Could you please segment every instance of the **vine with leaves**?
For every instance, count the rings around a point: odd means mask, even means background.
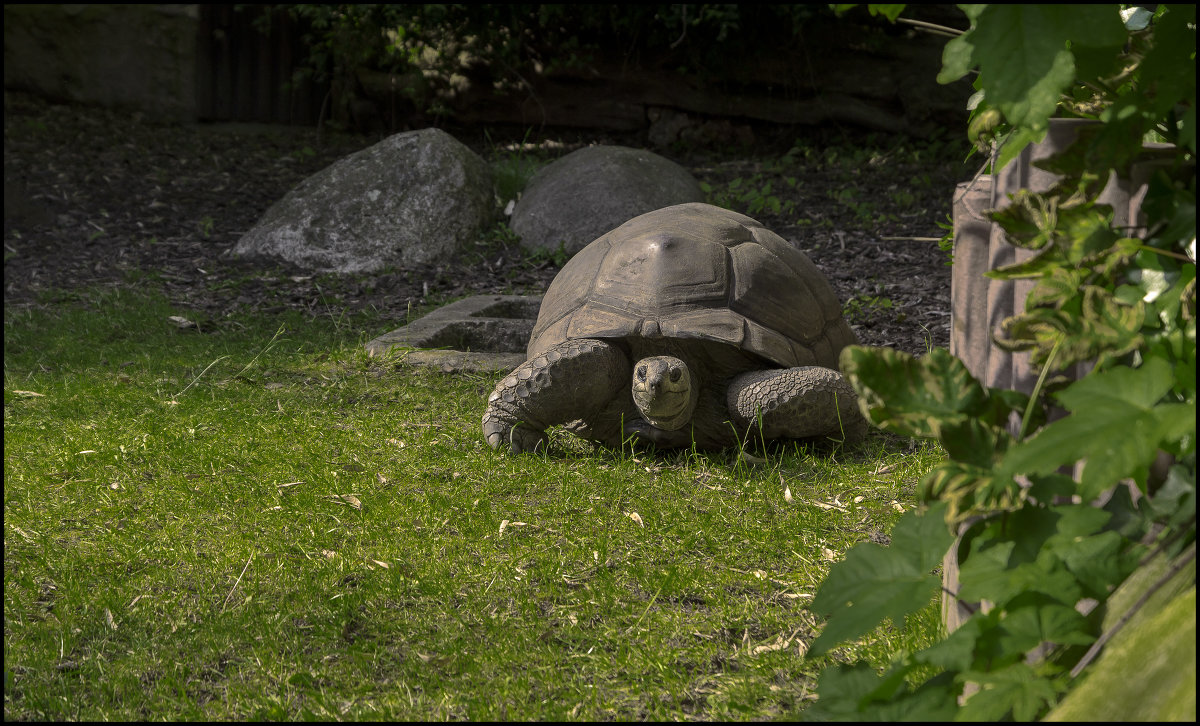
[[[967,136],[992,154],[997,170],[1045,136],[1051,116],[1093,119],[1065,151],[1037,165],[1058,175],[1058,183],[1043,193],[1022,190],[991,216],[1013,245],[1036,252],[1029,260],[989,272],[989,278],[1035,280],[1022,313],[1006,321],[994,342],[1006,351],[1028,351],[1040,377],[1032,395],[985,387],[943,348],[918,359],[893,350],[855,346],[845,350],[840,361],[869,421],[885,431],[940,440],[947,456],[922,479],[919,494],[925,505],[897,522],[890,547],[861,543],[831,569],[812,605],[830,620],[808,652],[813,657],[925,608],[942,587],[934,570],[961,533],[959,590],[942,594],[969,603],[987,602],[954,631],[921,651],[897,653],[882,674],[864,663],[830,666],[821,676],[812,716],[837,719],[942,720],[1029,720],[1044,716],[1085,678],[1102,648],[1148,599],[1144,596],[1116,617],[1102,617],[1118,589],[1139,567],[1164,558],[1169,564],[1147,594],[1174,577],[1190,577],[1194,589],[1196,448],[1195,7],[1094,5],[962,5],[969,26],[946,44],[939,81],[947,83],[977,72]],[[1115,228],[1113,208],[1097,200],[1112,172],[1125,179],[1150,141],[1170,143],[1163,165],[1149,181],[1141,208],[1149,224],[1144,228]],[[1095,364],[1086,376],[1072,381],[1061,374],[1078,361]],[[869,11],[895,21],[905,5],[871,5]],[[1006,426],[1014,413],[1023,422],[1015,436]],[[1054,404],[1066,411],[1060,418],[1046,415]],[[1078,477],[1061,473],[1083,462]]]

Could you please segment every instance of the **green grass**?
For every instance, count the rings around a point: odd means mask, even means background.
[[[653,455],[594,449],[557,430],[550,455],[511,457],[486,448],[478,423],[496,376],[443,375],[362,354],[362,343],[387,329],[369,318],[232,318],[179,329],[168,316],[198,317],[147,294],[86,291],[34,308],[5,307],[4,410],[5,719],[762,719],[800,716],[826,658],[807,660],[801,655],[822,624],[806,607],[832,559],[876,531],[888,531],[939,451],[876,433],[857,451],[810,451],[794,445],[772,447],[755,466],[729,453]],[[891,651],[926,644],[939,625],[934,605],[904,628],[884,628],[831,658],[865,657],[882,666]]]

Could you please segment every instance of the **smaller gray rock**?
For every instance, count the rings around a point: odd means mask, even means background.
[[[593,146],[573,152],[542,169],[531,181],[514,208],[510,225],[526,249],[556,251],[561,243],[571,256],[597,238],[636,216],[675,204],[704,201],[704,194],[695,178],[678,164],[649,151],[617,146]]]
[[[375,271],[386,267],[435,262],[451,259],[491,219],[494,204],[491,174],[485,161],[450,135],[436,128],[396,134],[370,147],[346,157],[304,180],[264,214],[257,224],[238,241],[233,255],[277,257],[310,269],[348,273]]]

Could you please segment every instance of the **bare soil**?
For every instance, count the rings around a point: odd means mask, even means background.
[[[173,303],[216,325],[238,312],[274,313],[291,308],[314,314],[378,312],[382,331],[405,323],[412,311],[470,294],[542,292],[559,269],[552,259],[531,259],[490,233],[456,263],[391,270],[373,275],[335,276],[292,267],[233,259],[224,254],[269,206],[305,177],[381,138],[322,132],[312,128],[231,124],[166,125],[147,122],[138,115],[88,107],[55,104],[6,91],[4,125],[4,304],[19,306],[50,305],[67,293],[91,286],[160,289]],[[793,205],[779,212],[751,209],[755,194],[732,203],[796,244],[829,276],[861,341],[921,354],[930,346],[948,346],[950,313],[949,257],[934,242],[909,239],[941,237],[956,183],[974,172],[962,162],[966,142],[928,143],[841,128],[754,127],[750,145],[710,140],[708,146],[660,150],[721,194],[737,179]],[[490,160],[525,153],[549,159],[595,142],[645,146],[645,137],[554,130],[446,129]],[[782,165],[777,162],[796,143],[809,151]],[[507,144],[524,140],[540,150],[514,153]]]

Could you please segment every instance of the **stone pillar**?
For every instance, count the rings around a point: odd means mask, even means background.
[[[986,217],[986,210],[1006,207],[1010,196],[1022,188],[1044,193],[1057,182],[1058,176],[1035,167],[1033,163],[1057,154],[1074,142],[1081,126],[1099,122],[1083,119],[1052,119],[1045,140],[1029,146],[994,176],[983,175],[957,186],[953,203],[954,259],[952,270],[952,313],[950,352],[961,359],[973,376],[990,388],[1005,388],[1032,394],[1039,373],[1030,365],[1028,352],[1009,353],[994,345],[993,337],[1005,319],[1020,314],[1036,280],[995,280],[985,277],[984,272],[1031,258],[1036,252],[1009,245],[1001,228]],[[1164,162],[1154,159],[1154,151],[1169,148],[1168,144],[1148,144],[1146,158],[1133,166],[1130,180],[1111,178],[1097,200],[1114,208],[1113,226],[1129,228],[1132,236],[1144,231],[1145,220],[1138,214],[1149,178]],[[958,548],[966,523],[943,563],[943,621],[948,634],[970,615],[970,609],[949,595],[958,589]],[[1064,371],[1068,377],[1081,378],[1092,368],[1086,361]],[[1020,417],[1015,413],[1009,423],[1010,434],[1019,435]],[[1051,421],[1065,412],[1051,410],[1048,415]]]

